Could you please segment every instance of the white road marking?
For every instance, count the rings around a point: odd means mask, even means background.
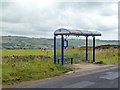
[[[92,85],[96,83],[94,82],[87,81],[84,81],[77,83],[66,86],[62,87],[63,88],[84,88]]]
[[[104,74],[108,74],[100,77],[98,78],[102,78],[106,79],[111,80],[115,79],[119,77],[118,72],[107,72]]]

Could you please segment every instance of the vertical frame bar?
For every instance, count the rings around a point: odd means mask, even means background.
[[[61,35],[61,58],[62,66],[64,63],[64,37],[65,36]]]
[[[88,36],[86,36],[86,61],[88,61]]]
[[[60,60],[61,59],[58,59],[58,65]]]
[[[54,64],[56,64],[56,35],[54,35]]]
[[[95,61],[95,36],[93,36],[93,64]]]
[[[73,58],[71,58],[71,64],[73,64]]]

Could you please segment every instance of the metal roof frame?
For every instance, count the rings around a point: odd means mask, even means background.
[[[101,36],[101,33],[97,31],[93,31],[83,30],[69,29],[62,28],[58,29],[54,32],[54,35],[72,35],[85,36]]]

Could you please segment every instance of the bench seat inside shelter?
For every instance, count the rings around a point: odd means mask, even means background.
[[[73,57],[64,57],[64,60],[69,59],[71,60],[71,64],[73,64]],[[62,60],[59,56],[58,61],[58,65],[59,63],[59,61]]]

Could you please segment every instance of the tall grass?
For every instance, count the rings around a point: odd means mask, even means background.
[[[120,54],[118,54],[118,50],[119,49],[96,49],[96,62],[100,62],[101,61],[105,63],[103,64],[118,64],[118,55],[120,56]],[[7,56],[18,55],[47,55],[53,57],[53,50],[48,50],[44,51],[38,50],[3,50],[2,53],[3,56]],[[79,48],[75,49],[65,49],[64,56],[67,57],[73,57],[74,61],[74,63],[83,62],[85,61],[86,54],[85,49],[82,49]],[[90,47],[88,54],[88,58],[89,62],[92,62],[93,58],[92,57],[92,50]],[[57,60],[60,56],[61,58],[61,49],[57,49]]]
[[[9,59],[4,59],[2,65],[2,81],[3,85],[7,84],[11,84],[19,82],[33,80],[37,80],[50,77],[61,75],[63,73],[73,70],[72,68],[66,67],[61,65],[57,65],[53,64],[53,63],[52,59],[40,59],[36,58],[32,59],[34,58],[28,60],[27,58],[21,58],[23,59],[19,58],[21,59],[7,58]]]
[[[118,51],[118,49],[99,49],[101,50],[96,50],[96,61],[98,62],[102,61],[106,64],[118,64],[118,58],[120,55]]]
[[[102,62],[102,64],[118,64],[118,56],[120,56],[120,54],[118,54],[118,49],[114,49],[112,48],[110,49],[96,49],[96,61],[97,63]],[[73,57],[74,59],[74,63],[82,62],[86,61],[85,60],[86,55],[85,57],[86,53],[85,50],[81,49],[75,49],[73,50],[66,50],[65,53],[66,55],[64,56],[69,57]],[[93,53],[92,49],[89,49],[88,54],[88,61],[91,62],[93,61],[93,56],[92,58],[93,54]]]

